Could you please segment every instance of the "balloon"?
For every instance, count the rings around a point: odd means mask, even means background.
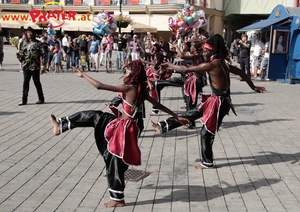
[[[201,17],[205,17],[205,12],[203,10],[199,10],[198,13],[199,16]]]
[[[206,26],[208,23],[208,21],[205,17],[204,19],[204,24],[203,22],[202,26]]]
[[[184,16],[183,13],[179,12],[178,14],[177,12],[177,16],[178,20],[183,20]]]
[[[184,27],[184,28],[188,27],[185,21],[181,21],[177,22],[177,25],[180,27]]]
[[[116,31],[118,27],[116,27],[118,26],[114,23],[111,24],[111,29],[114,31]]]
[[[194,22],[194,18],[191,16],[186,16],[185,15],[184,20],[188,25],[190,25]]]
[[[169,22],[169,26],[172,28],[176,27],[176,23],[178,22],[171,17],[170,16],[168,20]]]
[[[184,5],[185,10],[186,9],[189,9],[191,7],[190,4],[189,5],[188,3]]]
[[[193,19],[194,17],[194,22],[198,21],[200,17],[195,11],[192,15]]]
[[[194,28],[200,28],[202,25],[203,24],[199,21],[195,22],[189,27]]]
[[[92,32],[95,34],[101,36],[101,35],[110,34],[116,31],[117,27],[117,26],[114,22],[114,18],[110,15],[108,11],[104,11],[104,10],[97,14],[97,16],[92,22],[92,27],[93,25]]]

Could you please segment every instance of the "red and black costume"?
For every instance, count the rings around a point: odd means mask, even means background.
[[[202,94],[201,102],[198,108],[193,110],[187,111],[182,117],[186,118],[192,121],[201,118],[200,120],[203,124],[201,131],[201,141],[202,165],[208,168],[213,167],[213,156],[212,147],[215,135],[220,126],[225,115],[227,114],[231,108],[233,112],[236,116],[232,103],[231,104],[230,92],[229,90],[225,91],[220,91],[212,87],[210,76],[209,79],[212,91],[212,94]],[[157,123],[161,129],[162,133],[166,132],[181,126],[181,125],[175,118],[171,117],[166,120]],[[221,63],[225,63],[215,56],[212,56],[211,62],[215,60],[220,60]],[[227,77],[229,78],[229,73],[226,69],[222,69]]]
[[[147,79],[153,84],[154,88],[150,90],[149,88],[149,94],[152,98],[158,102],[160,102],[160,90],[158,90],[157,86],[157,82],[160,81],[166,81],[170,78],[172,74],[171,72],[155,73],[155,71],[153,67],[151,66],[149,66],[146,70]],[[152,112],[156,114],[160,111],[154,106],[152,108]]]
[[[122,104],[123,112],[126,113],[129,118],[123,118],[119,112],[115,111],[116,115],[100,111],[92,110],[78,112],[70,116],[64,117],[59,119],[60,129],[60,133],[79,127],[94,127],[94,135],[97,147],[105,162],[110,196],[112,200],[121,201],[124,199],[124,189],[125,187],[124,174],[129,165],[141,165],[141,153],[138,144],[139,129],[137,125],[137,120],[133,119],[137,111],[138,110],[123,99],[122,100]]]

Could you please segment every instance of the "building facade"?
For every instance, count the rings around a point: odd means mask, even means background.
[[[29,11],[34,10],[41,10],[45,11],[62,9],[65,11],[76,11],[76,20],[68,21],[57,20],[57,17],[51,18],[50,22],[54,25],[61,26],[57,29],[62,32],[74,32],[72,33],[92,32],[92,21],[100,11],[104,10],[108,11],[112,15],[121,10],[125,13],[129,14],[133,19],[135,23],[139,23],[156,28],[157,36],[161,36],[166,37],[171,35],[168,25],[168,18],[173,16],[178,12],[178,8],[182,8],[187,1],[181,0],[123,0],[121,6],[119,1],[115,0],[52,0],[53,6],[49,0],[2,0],[0,7],[0,13],[1,17],[0,22],[3,33],[7,36],[12,37],[21,34],[22,30],[30,26],[38,30],[42,29],[30,19]],[[208,24],[203,28],[212,34],[217,33],[222,33],[223,23],[223,13],[222,11],[223,5],[222,1],[210,0],[194,0],[189,3],[195,6],[195,9],[204,11],[208,20]],[[145,29],[143,33],[147,33],[147,29]]]

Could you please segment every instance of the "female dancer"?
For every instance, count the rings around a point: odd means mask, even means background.
[[[146,82],[147,78],[143,64],[139,60],[135,60],[124,68],[123,84],[115,86],[104,84],[90,77],[79,69],[75,68],[78,77],[83,77],[95,87],[100,90],[101,89],[116,92],[122,92],[122,103],[123,113],[118,117],[109,113],[94,110],[78,112],[72,115],[61,118],[57,121],[54,115],[50,115],[50,119],[54,126],[53,131],[54,135],[58,135],[66,131],[79,127],[95,127],[94,134],[98,150],[103,157],[105,162],[110,196],[111,200],[103,205],[106,207],[121,207],[125,206],[124,195],[125,182],[124,181],[124,174],[129,165],[141,165],[141,154],[137,141],[139,134],[139,130],[136,119],[133,118],[136,112],[141,105],[146,100],[155,105],[161,110],[168,113],[177,119],[182,124],[190,123],[187,119],[179,117],[170,110],[157,102],[147,95]]]

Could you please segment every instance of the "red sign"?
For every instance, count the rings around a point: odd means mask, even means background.
[[[111,4],[110,0],[102,0],[101,5],[111,5]]]
[[[20,4],[21,3],[20,0],[11,0],[11,3],[14,4]]]
[[[74,0],[73,3],[75,5],[82,5],[82,0]]]
[[[139,0],[128,0],[127,3],[127,5],[138,5],[139,4]]]
[[[168,0],[161,0],[161,4],[168,4]]]

